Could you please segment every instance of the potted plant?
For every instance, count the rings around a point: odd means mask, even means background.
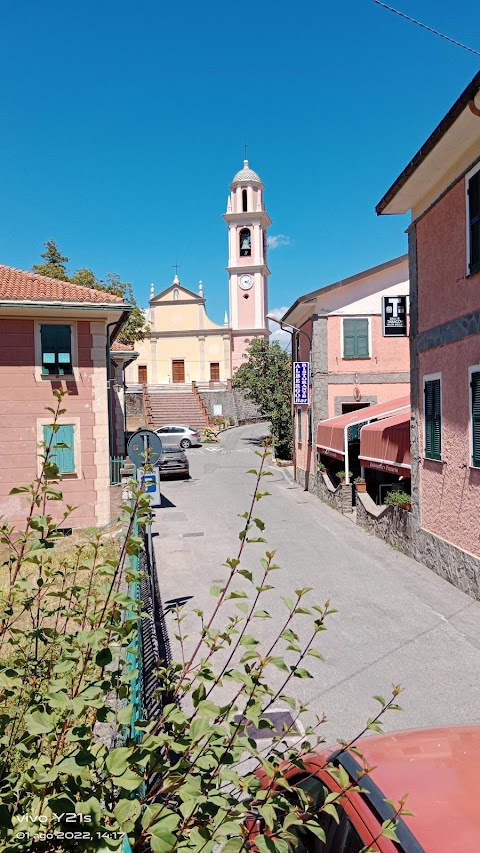
[[[341,484],[345,484],[345,480],[347,475],[347,472],[346,472],[342,470],[336,473],[336,475],[339,479]],[[353,476],[351,471],[348,472],[348,476],[350,478]]]
[[[327,471],[326,467],[323,462],[319,461],[318,463],[317,461],[317,470],[321,473],[326,473]]]
[[[206,427],[203,431],[204,441],[206,443],[212,443],[217,441],[216,433],[210,428]]]
[[[407,493],[401,490],[396,490],[388,493],[385,498],[385,504],[387,505],[398,506],[407,511],[411,511],[411,496]]]
[[[357,492],[366,492],[366,482],[364,478],[362,477],[356,477],[354,480],[355,487]]]

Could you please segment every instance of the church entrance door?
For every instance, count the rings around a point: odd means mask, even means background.
[[[210,362],[210,380],[216,382],[220,381],[220,367],[219,363]]]
[[[173,383],[185,383],[185,364],[184,360],[172,360],[172,379]]]

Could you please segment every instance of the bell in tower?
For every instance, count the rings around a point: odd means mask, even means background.
[[[240,232],[240,256],[243,257],[251,256],[251,231],[247,228],[243,228]]]

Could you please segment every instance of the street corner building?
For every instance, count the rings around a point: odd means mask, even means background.
[[[408,230],[411,303],[411,397],[412,407],[411,440],[413,530],[416,557],[469,594],[480,599],[480,174],[480,72],[471,82],[378,204],[377,213],[385,215],[412,212],[412,222]]]
[[[27,503],[23,494],[10,494],[12,488],[32,482],[39,474],[39,442],[48,441],[51,436],[52,415],[45,408],[56,406],[52,390],[62,388],[67,391],[55,441],[67,445],[54,451],[54,459],[60,470],[60,487],[66,503],[77,507],[65,523],[70,529],[102,525],[110,521],[110,456],[124,451],[122,381],[115,382],[115,370],[121,370],[136,354],[115,340],[131,309],[121,298],[104,292],[5,266],[0,266],[0,403],[2,414],[0,425],[0,515],[7,524],[23,524],[27,513]],[[59,520],[63,508],[56,502],[49,502],[47,510]]]
[[[404,255],[299,297],[283,316],[282,323],[296,330],[292,337],[293,358],[295,365],[310,363],[310,400],[294,406],[294,452],[296,480],[311,492],[318,489],[317,467],[319,463],[326,466],[335,474],[342,469],[346,470],[346,488],[342,490],[346,511],[352,510],[352,489],[350,480],[361,474],[366,477],[370,492],[376,496],[385,478],[382,465],[360,458],[360,425],[408,408],[410,387],[408,257]],[[338,437],[333,443],[327,437],[333,433]],[[388,482],[398,478],[389,471]]]

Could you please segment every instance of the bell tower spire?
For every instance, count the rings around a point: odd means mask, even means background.
[[[270,273],[267,264],[267,231],[271,221],[265,209],[263,194],[264,186],[258,174],[250,168],[248,160],[245,159],[241,170],[236,173],[230,186],[230,193],[224,218],[228,225],[229,255],[227,270],[229,274],[230,318],[232,333],[232,369],[238,368],[242,363],[242,357],[251,339],[255,337],[268,337],[269,333],[267,320],[268,306],[268,277]]]

